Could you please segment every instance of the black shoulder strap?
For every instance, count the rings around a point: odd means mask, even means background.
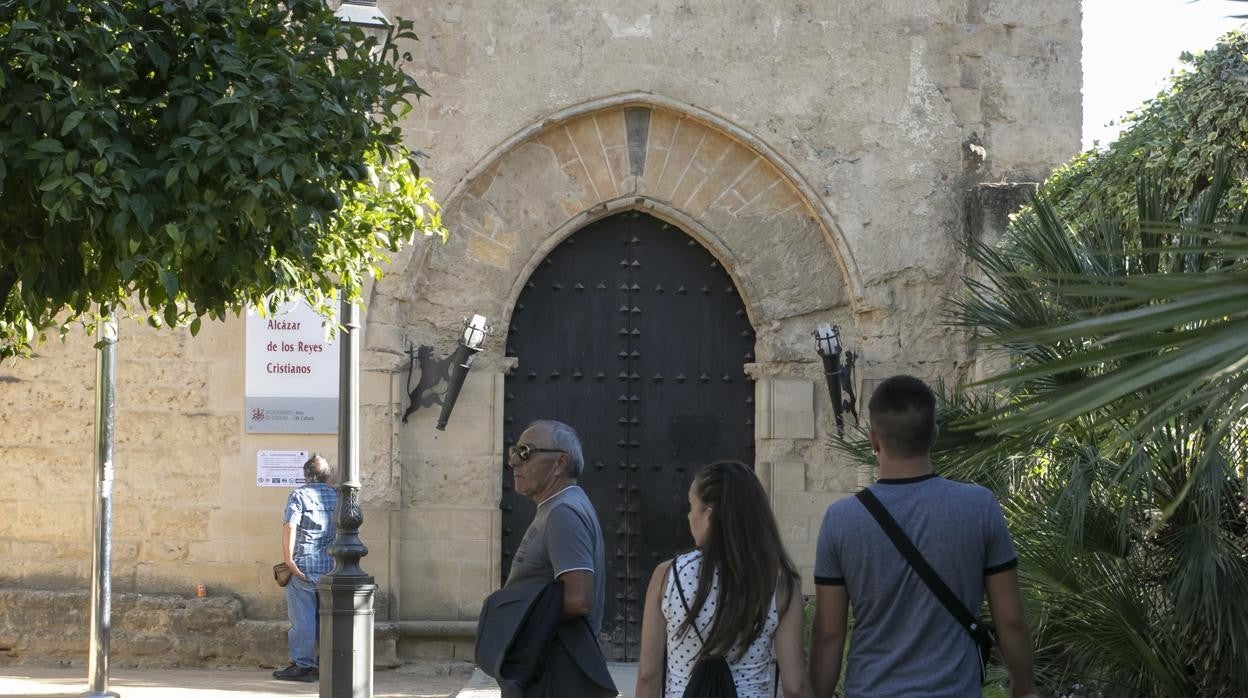
[[[955,619],[977,641],[980,628],[979,621],[967,609],[935,572],[875,495],[867,489],[863,489],[856,495],[859,500],[872,515],[904,558],[934,595]]]

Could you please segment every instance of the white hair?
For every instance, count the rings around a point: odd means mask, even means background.
[[[579,436],[574,428],[564,423],[553,420],[538,420],[529,424],[526,430],[536,427],[544,427],[548,429],[552,440],[552,447],[566,452],[570,460],[568,475],[575,479],[579,479],[584,469],[584,462],[582,446]]]

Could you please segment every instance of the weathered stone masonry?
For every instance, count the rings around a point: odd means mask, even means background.
[[[462,316],[479,311],[504,330],[521,287],[551,249],[582,226],[619,210],[640,209],[677,226],[703,244],[732,275],[757,333],[756,361],[741,370],[755,380],[757,471],[771,495],[787,543],[809,581],[817,527],[826,505],[870,476],[846,465],[826,443],[833,422],[809,331],[820,321],[840,323],[864,381],[901,371],[954,379],[977,370],[962,338],[939,322],[938,306],[967,267],[953,244],[965,234],[993,234],[1018,188],[979,185],[1036,181],[1079,147],[1079,5],[1077,0],[939,0],[752,3],[739,0],[585,2],[381,2],[383,12],[417,20],[416,77],[431,93],[404,124],[409,142],[431,156],[422,167],[436,181],[452,237],[445,246],[427,240],[398,255],[368,296],[362,393],[365,568],[379,580],[378,621],[406,623],[397,656],[467,656],[471,648],[462,635],[499,577],[503,375],[514,367],[497,335],[478,359],[446,432],[433,429],[436,409],[419,409],[405,425],[407,346],[425,344],[447,355]],[[284,603],[268,569],[280,558],[280,513],[286,492],[254,486],[255,451],[262,449],[336,450],[333,436],[249,435],[243,431],[243,322],[207,325],[197,338],[124,324],[121,329],[114,574],[117,592],[191,596],[198,581],[231,610],[198,635],[172,622],[182,602],[167,597],[158,611],[117,614],[117,632],[149,644],[116,644],[119,661],[255,663],[281,655]],[[90,338],[76,333],[67,344],[48,344],[37,359],[0,368],[0,453],[9,475],[0,506],[0,662],[47,657],[86,660],[85,629],[77,646],[63,629],[83,623],[84,614],[65,611],[60,630],[36,633],[21,595],[82,593],[90,574],[92,356]],[[212,639],[257,621],[278,637],[234,656],[214,648]],[[147,651],[163,636],[178,636],[163,654]]]

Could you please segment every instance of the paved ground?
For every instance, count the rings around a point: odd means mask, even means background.
[[[318,685],[276,681],[271,678],[271,670],[249,669],[123,669],[111,671],[109,689],[126,698],[275,698],[286,696],[317,696]],[[465,663],[426,662],[406,665],[395,670],[374,672],[374,698],[496,698],[500,695],[495,682]],[[36,667],[0,666],[0,696],[15,698],[76,698],[87,689],[87,669],[83,667]],[[630,698],[636,678],[636,666],[628,664],[612,664],[610,669],[623,698]]]
[[[495,682],[477,668],[467,684],[458,694],[455,698],[500,698],[500,692]],[[622,698],[632,698],[636,680],[636,664],[609,664],[609,669]]]
[[[270,669],[123,669],[110,671],[109,689],[126,698],[274,698],[289,696],[318,696],[318,685],[273,680]],[[450,665],[442,662],[410,664],[395,670],[377,671],[374,675],[374,698],[455,698],[469,679],[473,667],[467,664]],[[34,667],[0,666],[0,696],[19,698],[75,698],[88,689],[88,673],[86,667]]]

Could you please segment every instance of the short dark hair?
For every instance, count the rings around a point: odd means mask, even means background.
[[[877,386],[868,403],[870,426],[884,448],[891,455],[904,458],[924,456],[929,453],[936,434],[936,398],[931,389],[920,379],[907,375],[899,375],[888,378]]]

